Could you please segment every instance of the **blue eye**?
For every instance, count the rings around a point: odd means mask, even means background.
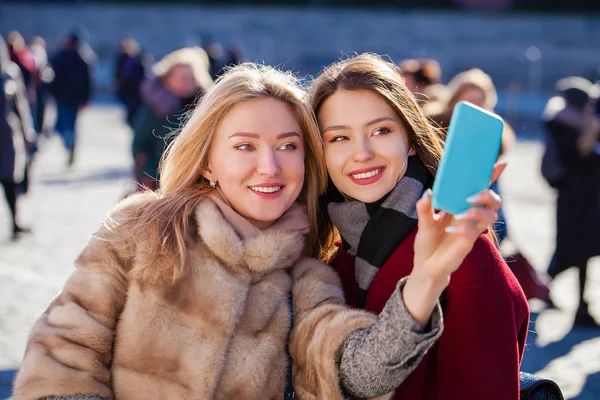
[[[373,135],[384,135],[390,133],[391,131],[390,129],[383,127],[381,128],[379,128],[374,131]]]
[[[279,149],[287,151],[296,150],[297,148],[297,146],[295,144],[291,143],[287,143],[280,147]]]
[[[252,144],[244,143],[246,144],[241,144],[234,147],[237,149],[243,151],[250,151],[255,149],[253,145]]]

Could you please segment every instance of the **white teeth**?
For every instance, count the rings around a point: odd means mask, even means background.
[[[352,175],[354,179],[366,179],[374,176],[378,174],[381,170],[379,167],[378,169],[365,173],[358,174],[354,174]]]
[[[281,190],[281,186],[277,186],[275,187],[250,187],[250,189],[256,192],[269,193],[273,193],[278,191]]]

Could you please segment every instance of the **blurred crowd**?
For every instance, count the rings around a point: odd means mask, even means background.
[[[574,324],[584,326],[599,326],[589,313],[584,294],[589,259],[600,254],[600,104],[598,100],[599,86],[581,77],[568,77],[556,83],[556,96],[549,99],[545,112],[540,118],[546,132],[546,150],[540,167],[544,178],[558,193],[556,249],[546,275],[540,276],[518,250],[518,243],[512,243],[514,251],[506,255],[508,263],[520,282],[527,297],[541,299],[548,307],[554,307],[548,286],[549,281],[568,268],[575,267],[579,270],[579,305]],[[38,137],[55,133],[60,136],[68,155],[69,167],[75,162],[77,137],[76,122],[79,113],[90,101],[92,94],[92,72],[95,54],[76,32],[67,35],[57,53],[49,58],[44,39],[34,36],[27,45],[21,34],[14,32],[7,36],[6,45],[0,37],[0,73],[4,95],[0,97],[5,112],[0,120],[0,178],[11,213],[13,239],[29,231],[17,223],[17,197],[27,191],[29,169],[38,149]],[[178,49],[156,61],[131,37],[127,37],[118,45],[113,74],[113,92],[126,110],[126,121],[133,133],[131,153],[134,165],[135,192],[141,188],[156,189],[159,164],[163,152],[187,114],[224,70],[243,61],[240,47],[237,43],[225,49],[207,37],[201,45]],[[414,93],[424,112],[440,129],[441,135],[448,128],[454,107],[459,101],[466,101],[493,112],[499,99],[492,78],[482,70],[476,68],[461,72],[443,85],[441,65],[434,59],[408,59],[397,62],[408,89]],[[506,123],[499,158],[508,154],[516,140],[514,130]],[[499,220],[495,227],[499,246],[511,235],[504,212],[500,210]],[[50,101],[56,106],[56,121],[51,127],[45,114]],[[501,189],[496,182],[493,189],[500,194]]]

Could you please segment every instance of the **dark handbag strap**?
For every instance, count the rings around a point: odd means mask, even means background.
[[[524,372],[520,372],[520,400],[564,400],[562,393],[558,385],[553,381],[549,379],[543,378]]]
[[[293,387],[292,364],[292,360],[291,355],[289,351],[289,337],[288,339],[288,344],[286,347],[286,353],[288,358],[286,378],[286,386],[284,396],[284,400],[291,400],[295,398],[295,392]],[[293,327],[293,302],[292,293],[290,293],[288,297],[288,303],[290,318],[290,334]]]

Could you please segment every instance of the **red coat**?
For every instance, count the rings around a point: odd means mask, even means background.
[[[529,309],[525,296],[516,279],[491,241],[483,235],[477,242],[458,270],[452,274],[450,283],[446,290],[446,303],[444,307],[444,330],[439,340],[426,355],[421,363],[396,391],[393,400],[442,399],[446,400],[489,399],[510,400],[519,398],[519,371],[525,344],[529,320]],[[400,279],[410,274],[413,268],[415,229],[396,249],[377,274],[367,294],[365,309],[377,313],[381,312]],[[354,257],[341,250],[330,265],[341,275],[347,300],[352,305],[356,301],[356,284],[354,274]]]

